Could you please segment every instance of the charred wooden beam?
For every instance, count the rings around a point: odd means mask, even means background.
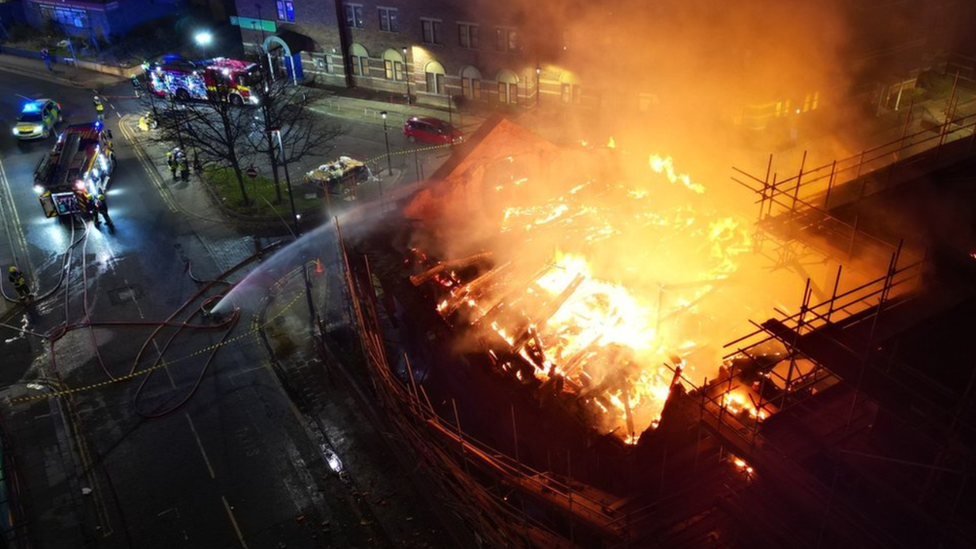
[[[551,301],[544,307],[543,311],[530,321],[527,327],[514,341],[512,348],[512,353],[517,353],[522,347],[532,336],[532,326],[538,326],[545,325],[548,321],[562,306],[582,283],[585,279],[584,274],[578,274],[574,279],[556,298]]]
[[[459,259],[442,262],[435,266],[423,272],[409,277],[411,282],[414,286],[418,286],[426,282],[432,278],[445,271],[469,266],[479,262],[490,260],[493,254],[490,252],[484,252]]]

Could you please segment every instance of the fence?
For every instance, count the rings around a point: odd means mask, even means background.
[[[486,546],[531,548],[561,546],[576,546],[579,537],[624,542],[629,536],[629,516],[617,509],[618,499],[551,474],[535,470],[520,461],[518,456],[508,456],[464,432],[454,406],[454,418],[444,418],[435,411],[423,387],[416,382],[407,356],[403,355],[407,370],[407,380],[398,379],[389,365],[376,306],[375,289],[367,258],[351,262],[343,246],[346,283],[354,318],[377,402],[399,438],[407,444],[453,510],[466,521]],[[554,512],[568,522],[568,530],[541,518]],[[517,429],[513,408],[512,421],[517,446]],[[545,513],[531,512],[539,507],[546,509]]]

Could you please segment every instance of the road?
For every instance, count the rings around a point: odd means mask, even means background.
[[[193,279],[186,266],[200,279],[211,279],[251,257],[256,247],[270,242],[235,233],[215,217],[185,216],[152,166],[153,159],[120,128],[121,116],[139,108],[126,83],[98,91],[110,99],[106,122],[115,134],[117,165],[107,197],[116,230],[58,223],[44,217],[31,184],[35,165],[54,140],[20,144],[7,132],[0,133],[0,216],[3,224],[0,263],[20,265],[42,298],[28,313],[16,308],[1,321],[47,337],[20,336],[6,328],[0,381],[6,452],[14,456],[24,489],[20,501],[29,522],[14,525],[7,538],[29,539],[34,547],[359,547],[393,544],[386,526],[374,522],[370,506],[349,481],[331,470],[315,423],[297,409],[283,389],[254,327],[255,317],[242,317],[233,325],[210,324],[199,313],[202,302],[224,288],[218,284],[208,289]],[[0,123],[9,127],[25,98],[51,97],[62,103],[67,124],[92,119],[91,91],[20,76],[5,79],[0,71]],[[382,126],[344,121],[348,130],[334,150],[372,159],[385,151]],[[417,534],[397,546],[439,546]],[[416,531],[433,529],[418,518]]]

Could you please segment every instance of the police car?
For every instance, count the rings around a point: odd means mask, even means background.
[[[39,99],[28,102],[24,105],[13,130],[13,135],[20,140],[50,137],[54,132],[55,126],[62,121],[62,114],[60,104],[50,99]]]

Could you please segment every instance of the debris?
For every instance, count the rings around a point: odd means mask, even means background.
[[[84,487],[81,489],[82,495],[88,496],[92,493],[92,489],[88,487]]]

